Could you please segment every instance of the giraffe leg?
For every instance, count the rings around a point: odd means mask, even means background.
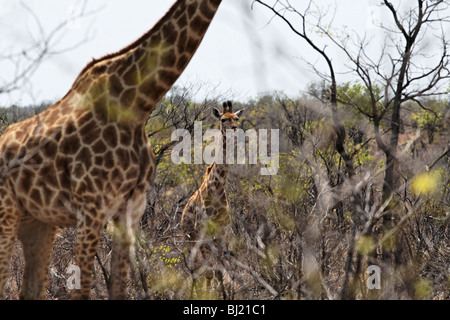
[[[216,261],[214,258],[214,248],[212,247],[214,244],[212,240],[208,239],[203,247],[202,254],[203,255],[204,263],[207,268],[203,276],[205,280],[204,285],[204,299],[217,299],[215,284],[215,274],[214,265]]]
[[[0,187],[0,298],[2,301],[5,297],[6,282],[8,278],[10,266],[10,261],[16,238],[17,233],[18,231],[21,212],[18,206],[13,205],[18,203],[4,190]]]
[[[145,192],[138,193],[136,189],[133,200],[128,203],[124,214],[119,215],[115,221],[115,230],[113,240],[113,248],[111,260],[111,276],[109,292],[110,299],[115,300],[122,300],[127,299],[127,282],[130,263],[134,254],[135,231],[138,225],[145,208]]]
[[[125,224],[121,221],[122,219],[115,220],[115,230],[113,240],[113,245],[111,261],[111,273],[109,293],[110,299],[115,300],[124,300],[127,298],[126,293],[126,287],[128,274],[128,270],[130,262],[130,250],[132,243],[132,238],[135,237],[126,230]]]
[[[23,279],[23,285],[20,296],[20,299],[25,300],[45,299],[47,281],[52,249],[57,227],[36,220],[24,222],[26,223],[21,223],[18,234],[23,246],[25,261],[25,267]]]
[[[190,255],[191,255],[190,259],[194,262],[193,266],[195,270],[193,280],[193,290],[192,292],[196,299],[204,299],[208,300],[212,299],[216,299],[217,297],[214,291],[214,272],[212,262],[211,239],[205,239],[203,234],[200,239],[197,240],[197,242],[192,249]]]
[[[77,228],[77,237],[76,260],[77,265],[80,270],[80,289],[74,288],[71,293],[71,299],[76,300],[89,300],[92,283],[92,275],[94,264],[95,255],[97,251],[104,221],[101,218],[101,223],[92,221],[96,210],[91,210],[91,212],[87,211],[88,213],[78,221]]]

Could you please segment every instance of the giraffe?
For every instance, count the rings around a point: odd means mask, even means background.
[[[91,275],[101,233],[107,221],[114,221],[115,228],[111,261],[111,279],[109,287],[110,299],[125,299],[128,267],[133,253],[134,231],[144,211],[146,190],[155,169],[155,157],[145,132],[145,122],[157,103],[170,88],[184,70],[200,44],[222,0],[177,0],[163,17],[148,31],[136,41],[117,52],[92,61],[82,70],[65,96],[45,111],[27,120],[10,126],[0,138],[0,298],[4,298],[6,283],[11,255],[16,237],[22,242],[25,259],[25,268],[20,299],[44,299],[52,247],[58,227],[77,226],[76,263],[80,270],[81,288],[71,291],[71,299],[89,299],[92,281]]]
[[[223,160],[221,164],[213,162],[207,169],[200,187],[192,196],[188,201],[183,210],[181,220],[181,228],[191,253],[191,266],[194,270],[199,268],[214,256],[213,251],[220,256],[226,250],[226,238],[227,228],[231,222],[230,209],[226,191],[226,186],[228,170],[228,165],[226,162],[226,143],[227,139],[226,134],[227,130],[236,130],[239,116],[243,110],[233,112],[232,102],[228,101],[223,104],[223,110],[222,114],[218,109],[213,108],[213,115],[220,120],[220,129],[222,136],[222,140]],[[215,272],[205,272],[206,283],[206,287],[211,287],[211,282]],[[224,276],[223,270],[219,270],[220,276]]]

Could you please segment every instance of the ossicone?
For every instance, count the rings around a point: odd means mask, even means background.
[[[231,101],[227,101],[223,103],[223,113],[227,113],[227,112],[231,113],[233,112],[232,109],[233,109],[232,107],[232,103]]]

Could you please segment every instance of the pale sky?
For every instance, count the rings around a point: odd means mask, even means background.
[[[279,19],[275,18],[268,24],[272,16],[268,10],[257,4],[250,10],[252,0],[223,0],[219,9],[199,49],[177,84],[204,83],[206,88],[213,89],[218,93],[228,92],[230,99],[243,100],[253,98],[263,92],[282,91],[289,95],[299,95],[309,82],[321,80],[307,65],[306,60],[320,67],[322,62],[314,52]],[[53,56],[42,64],[30,80],[31,86],[13,94],[0,96],[0,106],[15,103],[21,105],[49,100],[55,101],[64,96],[81,70],[90,60],[118,50],[132,42],[149,29],[159,20],[175,1],[171,0],[89,0],[87,11],[97,9],[97,13],[72,23],[55,48],[62,49],[73,46],[87,35],[89,39],[75,49]],[[39,28],[32,16],[21,3],[33,10],[41,22],[43,30],[47,33],[79,9],[81,0],[0,0],[0,48],[1,52],[18,51],[30,45],[32,36],[36,37]],[[372,0],[321,0],[317,3],[336,12],[334,23],[336,27],[347,26],[360,32],[373,30],[372,17],[379,20],[380,14],[375,5],[380,1]],[[4,81],[13,74],[6,64],[0,64],[0,81]],[[289,0],[295,6],[300,6],[307,1],[301,0]],[[344,56],[330,54],[337,59],[342,59],[341,65],[345,64]],[[340,78],[345,81],[345,74]]]

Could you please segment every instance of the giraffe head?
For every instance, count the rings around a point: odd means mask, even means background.
[[[226,131],[227,129],[231,129],[236,130],[237,128],[237,123],[239,119],[239,115],[242,113],[243,109],[235,112],[233,112],[232,101],[228,101],[223,103],[223,112],[220,112],[217,108],[213,108],[213,115],[217,118],[221,120],[220,127],[221,131]]]

